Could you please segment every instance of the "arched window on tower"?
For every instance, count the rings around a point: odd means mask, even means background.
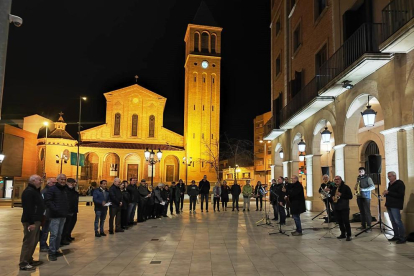
[[[132,115],[132,125],[131,136],[137,136],[138,120],[138,116],[139,115],[136,114]]]
[[[216,53],[216,42],[217,38],[215,34],[214,33],[211,37],[211,53]]]
[[[207,32],[203,32],[205,33],[202,33],[201,38],[201,52],[209,52],[209,34]]]
[[[114,132],[114,135],[120,135],[120,129],[121,115],[120,113],[116,113],[115,116]]]
[[[199,48],[200,35],[199,33],[195,33],[194,36],[194,52],[198,52],[200,51]]]
[[[155,135],[155,116],[153,115],[152,114],[149,118],[149,137],[154,137]]]

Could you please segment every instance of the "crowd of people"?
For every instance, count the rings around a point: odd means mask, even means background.
[[[94,228],[96,237],[106,236],[104,225],[109,209],[109,234],[123,232],[133,226],[146,220],[167,217],[168,209],[171,215],[182,213],[185,193],[189,196],[189,213],[195,213],[199,196],[201,200],[201,212],[207,211],[210,199],[210,183],[205,175],[197,186],[194,180],[187,187],[180,178],[178,183],[173,182],[170,186],[160,183],[155,188],[144,179],[137,186],[137,178],[132,178],[127,182],[116,177],[108,190],[106,180],[101,180],[98,188],[91,190],[95,214]],[[21,219],[24,235],[19,265],[20,270],[32,271],[43,262],[33,260],[33,255],[38,242],[40,242],[40,252],[47,252],[49,261],[55,261],[63,254],[59,249],[75,240],[71,235],[76,224],[80,194],[76,190],[76,180],[60,173],[56,178],[49,178],[43,190],[41,190],[42,177],[36,175],[32,175],[27,186],[22,195],[22,203],[23,211]],[[216,183],[212,190],[213,210],[220,212],[220,201],[223,212],[227,210],[230,194],[232,198],[232,211],[239,210],[239,196],[243,195],[243,211],[250,212],[250,201],[252,197],[256,199],[256,211],[263,211],[263,197],[268,193],[274,216],[273,220],[278,220],[281,225],[286,224],[286,217],[292,216],[297,230],[292,232],[292,236],[301,236],[303,232],[300,215],[306,211],[304,189],[297,176],[293,175],[290,181],[282,176],[272,180],[269,189],[259,181],[253,189],[248,179],[242,189],[236,180],[230,188],[226,181]],[[324,175],[320,190],[324,197],[329,217],[332,209],[341,232],[339,239],[351,240],[350,213],[349,202],[353,197],[351,190],[344,182],[341,176],[335,176],[334,183],[329,181],[329,176]],[[396,172],[388,172],[389,187],[381,195],[386,198],[386,205],[395,236],[388,241],[395,241],[399,244],[407,242],[400,214],[404,204],[405,186],[401,180],[397,180]],[[368,232],[371,226],[371,219],[368,206],[373,183],[369,176],[365,175],[365,169],[361,167],[355,188],[358,205],[361,211],[361,230]]]

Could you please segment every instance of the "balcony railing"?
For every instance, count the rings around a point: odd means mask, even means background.
[[[394,0],[389,3],[382,11],[383,30],[382,43],[386,40],[412,19],[414,18],[414,0]]]
[[[291,100],[280,112],[281,123],[283,124],[294,115],[309,104],[319,96],[319,91],[325,87],[334,79],[343,72],[351,65],[365,54],[368,53],[378,53],[381,34],[381,24],[363,24],[343,44],[320,68],[315,77],[294,96]]]

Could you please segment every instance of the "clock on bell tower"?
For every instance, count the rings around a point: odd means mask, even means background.
[[[218,157],[218,152],[220,113],[220,79],[221,57],[221,34],[222,28],[218,26],[205,3],[202,2],[192,23],[188,25],[185,37],[186,47],[185,74],[185,98],[184,131],[184,143],[187,159],[192,157],[193,162],[189,170],[189,179],[199,181],[205,173],[210,180],[216,180],[216,175],[215,171],[208,162],[211,161],[211,153]]]

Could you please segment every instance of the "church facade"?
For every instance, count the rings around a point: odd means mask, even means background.
[[[214,182],[218,175],[220,104],[221,34],[222,28],[218,27],[206,6],[202,5],[198,11],[193,23],[188,25],[185,36],[186,48],[185,71],[185,91],[184,134],[180,135],[164,127],[163,122],[164,111],[167,100],[165,97],[138,85],[134,85],[104,93],[107,102],[105,124],[81,131],[79,179],[80,187],[104,179],[111,183],[115,177],[127,180],[132,177],[149,180],[153,177],[154,183],[169,183],[181,179],[185,182],[200,181],[205,174],[209,180]],[[37,168],[38,173],[42,175],[42,171],[49,177],[54,176],[61,172],[76,179],[76,161],[77,141],[67,133],[58,138],[40,138],[38,144],[39,160]],[[162,159],[153,166],[146,161],[144,153],[147,149],[155,152],[162,151]],[[62,115],[54,127],[66,129]]]

